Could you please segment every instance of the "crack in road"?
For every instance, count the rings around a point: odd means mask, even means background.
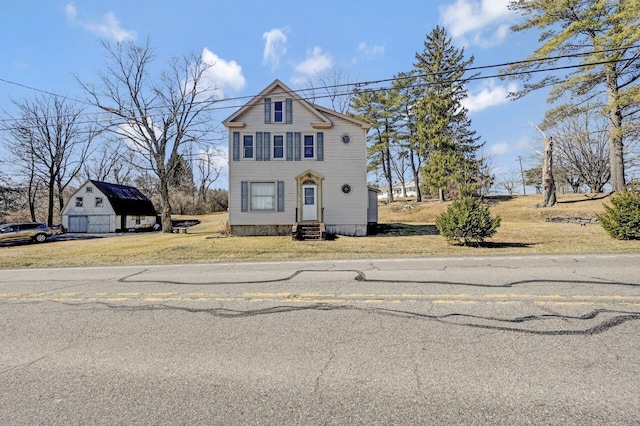
[[[634,283],[601,279],[593,280],[544,279],[540,278],[515,281],[500,284],[485,284],[469,282],[461,282],[441,280],[416,280],[380,279],[368,278],[364,272],[360,270],[348,269],[334,269],[326,270],[304,269],[297,270],[286,276],[278,278],[254,280],[224,281],[190,282],[158,279],[148,280],[135,278],[149,271],[147,269],[119,278],[118,283],[133,284],[157,284],[180,285],[208,286],[219,285],[236,285],[269,284],[287,282],[292,280],[302,274],[309,273],[333,273],[337,272],[350,273],[354,274],[353,280],[359,282],[393,284],[409,284],[442,285],[456,287],[460,286],[464,287],[487,288],[510,288],[523,285],[532,284],[563,284],[581,285],[603,284],[630,287],[640,287],[640,283]]]
[[[462,313],[450,313],[438,315],[402,310],[378,307],[363,307],[352,305],[333,305],[320,303],[300,306],[281,305],[257,309],[199,308],[159,304],[130,306],[110,304],[105,302],[75,303],[66,302],[65,305],[83,307],[100,305],[114,311],[137,312],[165,310],[192,313],[204,313],[215,317],[232,319],[258,316],[309,311],[358,311],[371,314],[383,315],[406,319],[429,320],[443,324],[488,330],[511,332],[548,336],[567,335],[592,335],[599,334],[630,321],[640,321],[640,312],[597,309],[579,316],[563,315],[555,313],[551,314],[533,315],[511,318],[501,318],[493,316],[485,316]],[[605,318],[597,324],[586,329],[571,329],[537,330],[520,327],[480,324],[485,321],[515,325],[543,321],[558,320],[569,323],[594,320],[603,315],[613,315],[609,318]],[[455,319],[475,320],[476,322],[460,322]]]

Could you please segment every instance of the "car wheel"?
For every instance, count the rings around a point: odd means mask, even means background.
[[[47,240],[47,235],[45,234],[37,234],[34,238],[36,242],[41,243]]]

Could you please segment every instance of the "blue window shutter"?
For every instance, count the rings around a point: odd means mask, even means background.
[[[264,151],[263,157],[264,161],[269,161],[270,159],[270,151],[271,147],[270,140],[270,132],[264,132],[263,137],[263,153]]]
[[[295,161],[300,161],[301,159],[301,133],[297,131],[294,135],[294,140],[295,144],[294,145],[295,149],[294,156]]]
[[[267,124],[271,123],[271,98],[265,98],[264,101],[264,119],[266,124]]]
[[[286,160],[288,161],[292,161],[293,159],[293,133],[291,132],[287,132],[286,135]]]
[[[280,212],[284,212],[285,208],[284,207],[284,181],[278,181],[277,184],[277,211]]]
[[[255,157],[256,161],[261,161],[263,158],[263,147],[262,132],[257,132],[256,135],[256,148]]]
[[[239,161],[240,157],[240,151],[239,153],[240,148],[239,143],[240,145],[240,133],[238,132],[233,132],[233,161]]]
[[[324,161],[323,132],[319,132],[317,133],[316,144],[317,144],[316,151],[316,157],[317,161]]]
[[[290,98],[286,98],[285,107],[286,124],[291,124],[292,122],[292,99]]]
[[[241,184],[241,212],[248,212],[248,182],[246,181],[242,181]]]

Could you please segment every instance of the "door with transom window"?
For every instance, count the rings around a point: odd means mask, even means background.
[[[296,178],[298,191],[298,214],[297,221],[302,222],[323,222],[322,213],[322,185],[323,177],[312,171],[308,170]]]

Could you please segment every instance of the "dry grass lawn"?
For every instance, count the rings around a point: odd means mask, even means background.
[[[6,245],[0,247],[0,268],[184,263],[288,260],[301,259],[376,258],[435,256],[464,256],[550,254],[567,253],[617,253],[640,252],[640,241],[619,241],[610,238],[599,224],[588,223],[584,226],[577,222],[562,223],[550,222],[546,218],[594,218],[608,200],[603,196],[559,195],[559,204],[552,208],[535,208],[541,200],[541,195],[492,198],[491,212],[502,216],[502,223],[495,236],[480,247],[464,247],[448,245],[435,228],[435,217],[447,207],[448,203],[428,202],[410,205],[414,208],[405,208],[407,201],[380,206],[380,233],[367,237],[338,237],[330,241],[316,242],[293,241],[290,237],[229,237],[222,234],[227,218],[226,214],[216,214],[197,217],[202,223],[190,228],[187,234],[146,233],[115,235],[101,238],[54,241],[42,244]]]

